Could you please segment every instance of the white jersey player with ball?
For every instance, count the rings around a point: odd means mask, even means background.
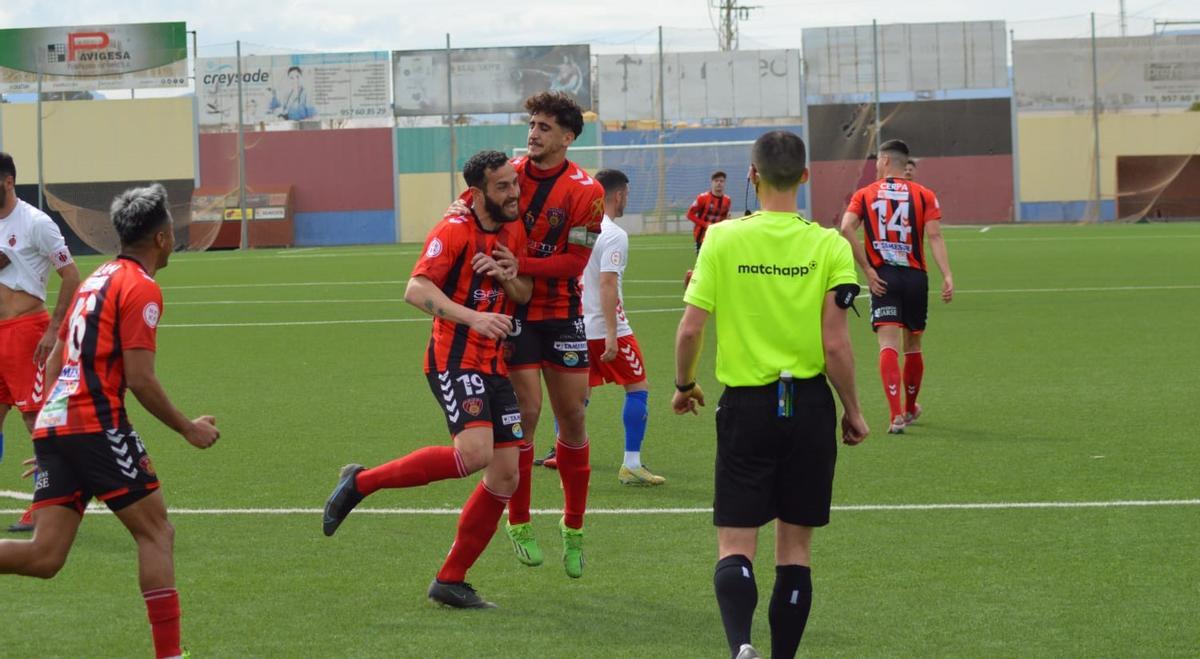
[[[612,219],[622,217],[628,198],[628,177],[618,170],[606,169],[596,173],[594,177],[605,189],[605,211],[601,231],[584,272],[583,291],[583,311],[591,365],[590,387],[610,382],[622,385],[626,392],[623,414],[625,434],[625,458],[618,474],[619,482],[629,485],[661,485],[665,479],[650,472],[641,462],[640,453],[648,416],[648,387],[645,363],[625,313],[622,300],[622,281],[628,258],[629,248],[628,234]]]
[[[10,409],[16,406],[31,432],[42,402],[44,390],[44,365],[55,343],[57,330],[79,283],[79,274],[59,228],[52,219],[40,210],[18,198],[15,191],[16,167],[11,156],[0,151],[0,459],[3,455],[3,423]],[[47,286],[51,269],[57,271],[63,280],[53,317],[46,310]],[[19,522],[9,527],[10,531],[29,531],[34,527],[28,513]]]

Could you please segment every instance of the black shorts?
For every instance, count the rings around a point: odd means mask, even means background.
[[[886,265],[877,268],[877,272],[887,285],[887,292],[882,296],[871,295],[872,327],[876,329],[883,325],[895,325],[904,327],[913,332],[921,332],[925,330],[928,310],[928,276],[926,272],[919,269]]]
[[[519,408],[514,390],[508,378],[473,370],[453,370],[445,372],[431,372],[427,374],[430,387],[445,416],[451,437],[455,437],[468,428],[481,427],[492,427],[495,447],[523,442],[523,433]]]
[[[160,484],[151,461],[137,433],[130,428],[99,433],[45,438],[33,441],[38,470],[32,509],[56,505],[74,508],[82,514],[88,502],[95,496],[115,512],[135,503],[159,488]]]
[[[792,417],[778,417],[778,383],[759,387],[729,387],[722,396],[716,413],[717,443],[714,508],[714,524],[719,527],[759,527],[774,519],[797,525],[814,527],[828,525],[837,448],[836,437],[836,409],[831,392],[823,376],[794,382],[794,403]]]
[[[548,367],[560,370],[588,373],[590,368],[583,318],[574,319],[534,321],[515,320],[514,332],[507,340],[505,346],[505,360],[510,369],[522,369]]]

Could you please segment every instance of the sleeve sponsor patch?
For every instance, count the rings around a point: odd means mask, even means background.
[[[436,258],[442,254],[444,247],[442,241],[438,238],[434,238],[429,244],[425,253],[426,258]]]
[[[588,248],[594,247],[600,234],[596,232],[589,231],[587,227],[581,226],[570,228],[568,235],[568,243]]]

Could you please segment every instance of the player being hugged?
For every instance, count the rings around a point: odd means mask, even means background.
[[[934,192],[905,177],[906,165],[910,163],[908,145],[900,140],[889,140],[881,145],[876,161],[878,179],[854,193],[842,218],[841,231],[853,248],[855,259],[867,277],[871,294],[872,323],[880,344],[879,365],[889,409],[889,434],[900,434],[918,419],[922,411],[916,401],[923,375],[922,336],[926,328],[928,305],[928,281],[924,238],[928,236],[928,246],[942,274],[941,299],[948,304],[953,298],[954,286],[942,230],[940,205]],[[900,389],[902,377],[906,395],[905,407],[901,407]],[[901,344],[905,354],[902,376],[899,361]],[[860,242],[856,234],[862,225],[866,241]]]
[[[54,385],[38,416],[33,434],[37,474],[33,507],[35,533],[30,541],[0,541],[0,572],[50,579],[64,566],[89,499],[103,500],[130,532],[137,544],[140,585],[148,612],[157,658],[180,656],[180,608],[173,567],[173,531],[152,461],[127,415],[123,396],[128,387],[145,409],[197,448],[209,448],[220,437],[212,416],[189,420],[173,405],[155,375],[156,329],[164,311],[162,293],[153,275],[166,266],[174,245],[173,226],[163,186],[157,184],[128,190],[114,200],[111,215],[122,248],[116,259],[102,265],[79,286],[46,368]]]
[[[524,438],[519,407],[502,354],[505,339],[512,330],[513,304],[528,302],[533,285],[529,277],[517,275],[517,253],[524,249],[526,237],[523,225],[517,221],[520,190],[517,173],[504,153],[484,150],[469,158],[462,173],[473,194],[472,208],[463,214],[444,218],[428,235],[423,254],[413,269],[404,300],[435,318],[425,360],[425,370],[433,396],[444,413],[453,446],[428,446],[370,470],[358,464],[346,465],[324,511],[323,533],[330,537],[358,503],[380,489],[417,487],[445,479],[462,478],[484,469],[484,476],[462,509],[453,546],[427,593],[432,601],[456,608],[494,608],[465,581],[466,573],[487,546],[518,483],[518,453]]]

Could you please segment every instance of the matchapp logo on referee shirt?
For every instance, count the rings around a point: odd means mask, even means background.
[[[813,260],[806,265],[751,264],[738,264],[736,273],[741,274],[794,277],[803,277],[815,271],[817,267],[817,262]]]

